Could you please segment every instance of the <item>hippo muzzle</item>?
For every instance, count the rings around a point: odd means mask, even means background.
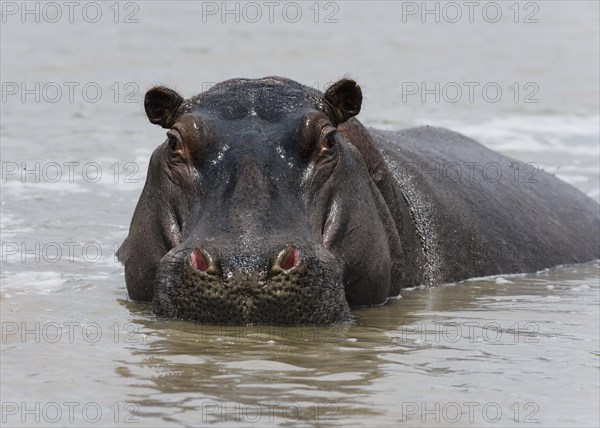
[[[160,316],[173,317],[213,324],[327,324],[348,321],[350,316],[349,306],[345,298],[340,273],[335,270],[336,263],[333,259],[328,263],[322,258],[293,246],[289,246],[260,265],[247,263],[245,268],[228,269],[221,259],[210,255],[207,251],[196,248],[185,250],[173,249],[161,261],[157,276],[153,310]]]

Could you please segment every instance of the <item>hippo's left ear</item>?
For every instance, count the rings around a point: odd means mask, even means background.
[[[340,124],[359,113],[361,108],[362,98],[362,93],[361,89],[354,80],[348,79],[341,79],[329,87],[325,93],[324,97],[326,102],[328,103],[332,110],[336,124]]]
[[[164,128],[171,128],[175,121],[177,111],[185,99],[175,91],[166,87],[158,86],[149,90],[145,96],[144,105],[146,113],[151,123],[160,125]]]

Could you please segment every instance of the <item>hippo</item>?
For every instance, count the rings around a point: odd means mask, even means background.
[[[162,85],[148,90],[143,104],[149,121],[166,129],[166,140],[154,150],[149,163],[147,178],[132,219],[128,235],[117,254],[124,266],[127,289],[132,300],[151,302],[156,315],[211,324],[240,324],[317,325],[352,322],[351,308],[384,304],[407,287],[438,285],[474,277],[537,271],[554,265],[586,262],[600,257],[600,205],[581,192],[531,164],[520,162],[495,152],[465,136],[446,129],[426,126],[400,131],[386,131],[364,127],[355,116],[361,111],[362,93],[360,86],[349,78],[340,79],[323,92],[283,77],[267,77],[259,79],[232,79],[220,83],[189,99]]]

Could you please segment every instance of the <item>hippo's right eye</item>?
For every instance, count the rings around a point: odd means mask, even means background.
[[[183,154],[183,145],[182,140],[180,134],[176,131],[171,130],[167,134],[167,143],[171,152],[174,154]]]

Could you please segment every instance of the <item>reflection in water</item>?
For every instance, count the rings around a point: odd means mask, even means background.
[[[136,321],[155,334],[146,349],[136,349],[134,354],[143,358],[140,362],[129,366],[129,375],[138,371],[144,380],[147,367],[155,371],[154,386],[159,393],[158,400],[148,399],[145,392],[136,397],[141,409],[163,405],[162,400],[163,394],[182,394],[183,405],[194,396],[198,406],[207,406],[211,403],[240,403],[246,406],[258,405],[271,408],[282,417],[300,405],[303,415],[314,415],[315,406],[325,414],[330,406],[343,406],[365,415],[379,412],[364,405],[360,399],[365,386],[372,384],[384,374],[377,368],[375,356],[379,336],[385,341],[385,336],[376,329],[356,329],[348,324],[329,327],[226,326],[204,326],[183,322],[147,320],[141,319]]]

